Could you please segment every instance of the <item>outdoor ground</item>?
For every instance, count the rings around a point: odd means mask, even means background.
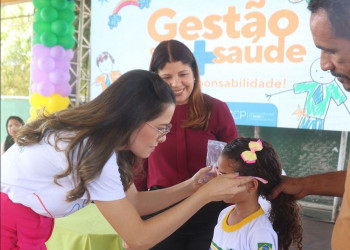
[[[303,226],[304,230],[303,239],[304,250],[320,250],[318,249],[327,250],[331,250],[331,239],[332,231],[335,223],[330,222],[331,212],[317,209],[303,208]]]

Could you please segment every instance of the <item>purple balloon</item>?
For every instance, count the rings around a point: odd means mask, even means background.
[[[54,59],[50,58],[52,57],[47,56],[43,56],[38,59],[38,63],[39,69],[43,71],[48,72],[52,71],[55,67],[55,63]]]
[[[32,68],[31,73],[31,78],[34,83],[38,83],[43,81],[44,82],[48,81],[48,75],[47,73],[42,71],[38,69]]]
[[[38,92],[39,94],[43,96],[50,96],[54,93],[55,89],[54,85],[52,83],[48,82],[41,82],[40,84],[39,82],[38,88],[37,86]]]
[[[57,69],[49,73],[49,78],[51,82],[55,84],[68,83],[70,79],[70,77],[69,72],[59,69]]]
[[[32,57],[31,62],[31,70],[34,70],[39,69],[38,66],[37,60],[38,62],[37,58]]]
[[[71,60],[73,59],[74,55],[74,53],[72,49],[68,49],[67,51],[66,49],[66,59],[70,61]]]
[[[50,52],[49,48],[48,48],[42,44],[36,44],[32,46],[32,56],[36,58],[42,57],[44,56],[48,56]]]
[[[53,58],[58,59],[60,60],[65,58],[66,55],[65,50],[63,47],[57,45],[53,47],[50,50],[50,54]]]
[[[56,69],[61,69],[67,71],[70,69],[70,62],[65,59],[64,60],[60,60],[56,61]]]
[[[71,90],[72,90],[70,85],[68,83],[65,83],[61,84],[55,85],[55,93],[59,94],[63,97],[69,96],[71,94]]]
[[[31,87],[32,93],[38,93],[38,84],[37,83],[33,83]]]

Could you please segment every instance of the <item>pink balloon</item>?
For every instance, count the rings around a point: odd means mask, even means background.
[[[54,93],[55,89],[54,85],[52,83],[48,82],[41,82],[40,84],[39,82],[37,89],[38,89],[38,93],[43,96],[50,96]]]
[[[47,56],[43,56],[38,59],[38,63],[39,69],[43,71],[48,72],[52,71],[55,67],[55,63],[54,59],[50,58],[52,57]]]
[[[45,82],[48,81],[48,75],[47,73],[42,71],[38,69],[32,68],[31,71],[31,78],[33,82],[37,83],[41,82]]]
[[[64,70],[58,69],[55,70],[49,73],[49,78],[52,83],[57,84],[64,83],[68,83],[70,79],[70,76],[68,72]]]
[[[32,46],[32,56],[37,58],[45,56],[48,56],[50,52],[49,48],[48,48],[42,44],[36,44]]]
[[[53,58],[58,59],[64,59],[66,55],[65,50],[63,47],[57,45],[57,46],[52,47],[50,50],[50,54]]]
[[[59,94],[63,97],[69,96],[71,94],[71,90],[72,90],[70,85],[68,83],[65,83],[61,84],[55,85],[55,93]]]

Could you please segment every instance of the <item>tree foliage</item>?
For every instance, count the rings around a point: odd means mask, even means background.
[[[25,3],[6,5],[1,7],[1,95],[29,96],[30,80],[30,70],[32,39],[32,29],[34,9],[32,2],[27,2]]]

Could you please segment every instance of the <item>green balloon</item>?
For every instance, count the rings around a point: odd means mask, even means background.
[[[33,41],[32,39],[33,44],[41,44],[40,35],[41,34],[35,34],[33,37]]]
[[[52,22],[57,19],[58,15],[58,13],[56,9],[50,6],[49,6],[42,8],[42,10],[40,11],[40,15],[43,20],[47,22]]]
[[[34,14],[34,21],[43,21],[40,15],[40,11],[38,10],[36,10]]]
[[[75,11],[75,2],[72,0],[73,1],[68,1],[67,9],[72,10],[70,11]]]
[[[46,0],[33,0],[33,4],[35,8],[40,9],[47,6],[50,6],[50,2]]]
[[[74,12],[68,9],[64,9],[66,10],[59,11],[58,14],[58,18],[61,19],[62,19],[68,22],[69,23],[73,23],[75,18],[75,16]]]
[[[69,23],[68,28],[67,34],[73,36],[75,32],[75,28],[71,23],[70,25]]]
[[[68,23],[66,21],[62,20],[58,20],[54,21],[51,25],[51,29],[53,33],[54,32],[57,35],[62,36],[66,35],[68,31]]]
[[[74,47],[75,43],[74,37],[70,36],[66,35],[68,36],[64,36],[58,37],[58,45],[60,45],[65,49],[70,49]]]
[[[65,10],[63,9],[67,8],[68,4],[68,1],[66,0],[51,0],[51,5],[57,9],[60,10]]]
[[[58,40],[57,36],[54,33],[50,32],[45,32],[41,34],[40,39],[41,43],[47,47],[52,47],[57,44],[57,40]]]
[[[37,21],[33,23],[33,28],[34,32],[40,34],[44,32],[47,32],[51,31],[51,27],[49,23],[47,22],[41,21]]]

